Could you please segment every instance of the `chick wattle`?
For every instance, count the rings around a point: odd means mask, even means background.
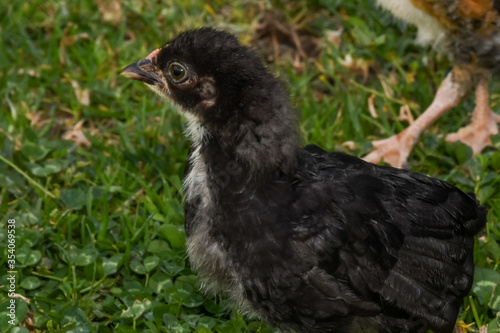
[[[500,123],[500,115],[492,111],[488,104],[488,79],[500,71],[500,1],[496,0],[376,0],[380,5],[390,11],[397,17],[409,23],[416,25],[419,31],[417,40],[422,44],[428,44],[447,54],[454,65],[452,70],[443,81],[432,103],[422,115],[402,132],[387,139],[372,142],[375,149],[363,159],[376,164],[382,159],[396,167],[403,167],[414,145],[423,131],[446,112],[457,105],[475,89],[476,93],[476,105],[471,124],[446,137],[447,141],[460,141],[470,146],[475,154],[480,153],[485,146],[491,145],[490,135],[498,134],[498,123]]]
[[[486,213],[474,197],[445,182],[404,170],[378,166],[345,154],[325,151],[315,145],[301,146],[297,124],[297,113],[281,83],[266,70],[258,56],[229,33],[207,28],[182,33],[146,58],[125,68],[121,75],[144,82],[154,91],[176,103],[187,120],[187,135],[191,141],[184,181],[186,244],[191,265],[202,276],[204,291],[223,294],[242,312],[253,315],[288,332],[419,332],[424,328],[439,332],[452,332],[463,299],[471,289],[474,267],[473,261],[474,237],[485,225]]]

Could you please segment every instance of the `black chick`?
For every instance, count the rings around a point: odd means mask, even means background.
[[[226,294],[238,308],[286,331],[311,332],[420,332],[425,328],[438,332],[452,332],[463,297],[470,291],[474,268],[473,261],[474,235],[485,226],[486,212],[473,197],[445,182],[403,170],[378,166],[341,153],[327,152],[316,146],[301,147],[297,127],[297,114],[281,84],[270,74],[251,50],[243,46],[229,33],[208,28],[184,32],[144,59],[125,68],[122,75],[145,83],[153,90],[177,103],[188,121],[187,134],[192,143],[187,162],[184,183],[187,248],[191,264],[204,279],[204,290]]]

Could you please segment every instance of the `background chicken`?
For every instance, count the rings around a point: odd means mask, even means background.
[[[460,141],[470,146],[475,154],[481,152],[483,148],[491,143],[490,136],[499,133],[496,123],[500,122],[500,116],[489,109],[488,96],[488,81],[491,75],[500,70],[500,1],[496,0],[378,0],[379,4],[390,11],[397,17],[418,26],[418,43],[434,45],[437,49],[447,52],[454,65],[453,69],[446,77],[436,93],[434,100],[425,112],[412,124],[402,132],[387,139],[372,142],[375,150],[363,159],[377,164],[382,159],[394,166],[403,167],[414,145],[423,131],[443,114],[458,104],[475,88],[476,92],[476,106],[471,124],[446,137],[446,141]]]

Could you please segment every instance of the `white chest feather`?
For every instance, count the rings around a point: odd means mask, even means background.
[[[210,224],[207,220],[202,223],[195,225],[191,234],[186,241],[187,250],[191,265],[194,270],[200,274],[202,283],[201,288],[204,292],[212,295],[221,294],[229,297],[230,302],[238,308],[243,313],[251,316],[260,317],[257,311],[245,297],[244,287],[233,267],[235,264],[231,262],[221,245],[210,234]]]
[[[424,45],[431,45],[439,49],[445,35],[445,30],[436,19],[423,11],[413,6],[410,0],[377,0],[378,4],[392,13],[396,17],[414,25],[417,26],[418,30],[417,43]]]
[[[199,195],[201,198],[202,206],[207,209],[212,201],[211,194],[209,190],[207,175],[207,167],[200,152],[201,147],[204,141],[209,135],[208,131],[202,126],[194,116],[186,113],[186,116],[188,120],[188,126],[184,134],[189,138],[190,138],[193,144],[193,150],[190,156],[191,170],[184,180],[184,188],[185,200],[189,202],[195,200]]]
[[[185,199],[187,203],[195,200],[200,196],[202,209],[208,209],[212,202],[212,198],[209,189],[207,175],[207,166],[200,152],[201,145],[193,146],[193,150],[190,156],[191,170],[186,176],[183,183]]]
[[[191,231],[186,240],[186,246],[191,265],[195,271],[199,272],[202,278],[202,288],[206,293],[215,294],[222,292],[228,295],[233,304],[237,305],[239,309],[249,314],[255,314],[255,311],[244,296],[243,285],[234,271],[233,266],[221,244],[211,235],[212,220],[215,213],[214,200],[210,188],[207,170],[207,165],[201,153],[203,143],[210,135],[202,125],[193,116],[187,115],[188,123],[186,134],[191,140],[193,144],[193,150],[190,157],[191,168],[184,180],[184,196],[187,203],[198,203],[193,206],[196,211],[193,218]]]

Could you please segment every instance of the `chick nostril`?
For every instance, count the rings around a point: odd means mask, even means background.
[[[152,65],[152,61],[146,58],[144,59],[143,59],[138,62],[138,66],[142,68],[143,67],[150,66]]]

